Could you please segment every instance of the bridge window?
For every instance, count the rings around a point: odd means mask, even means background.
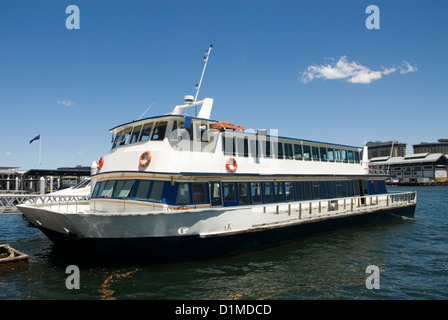
[[[140,136],[139,139],[139,141],[145,141],[149,140],[150,135],[152,127],[153,127],[153,123],[148,123],[144,125]]]
[[[142,127],[143,126],[136,126],[133,131],[132,135],[131,136],[130,143],[135,143],[139,141],[138,139],[139,139],[140,134]]]
[[[158,122],[160,123],[156,123],[151,138],[151,140],[156,141],[160,141],[164,139],[167,126],[167,122]]]

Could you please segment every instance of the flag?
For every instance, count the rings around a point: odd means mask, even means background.
[[[32,142],[36,140],[40,140],[40,134],[38,135],[29,142],[31,145]]]

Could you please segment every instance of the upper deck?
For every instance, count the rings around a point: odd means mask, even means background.
[[[213,100],[208,98],[193,105],[203,104],[197,117],[182,114],[183,109],[194,104],[178,106],[169,114],[147,118],[122,124],[109,130],[113,135],[111,153],[106,156],[100,172],[135,171],[166,173],[179,173],[188,172],[226,174],[261,174],[276,175],[319,174],[356,175],[365,174],[361,161],[359,147],[278,136],[278,129],[262,130],[247,129],[233,124],[210,119]],[[147,166],[138,165],[140,156],[146,151],[150,152],[151,158]]]

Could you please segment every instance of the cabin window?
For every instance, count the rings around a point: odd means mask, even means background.
[[[332,148],[328,148],[327,151],[327,157],[329,162],[334,162],[335,160],[334,150]]]
[[[152,141],[160,141],[164,139],[167,126],[167,122],[159,122],[155,125],[151,138]]]
[[[212,182],[211,185],[211,205],[214,206],[218,206],[222,205],[221,191],[221,187],[219,182]]]
[[[299,201],[304,200],[303,193],[303,186],[302,182],[295,182],[295,197],[297,201]]]
[[[192,185],[193,203],[196,204],[206,203],[207,202],[206,187],[206,183],[193,183]]]
[[[312,183],[308,181],[304,181],[306,182],[303,182],[304,189],[304,193],[305,199],[303,200],[311,200],[313,199],[312,188]]]
[[[348,162],[347,151],[348,150],[341,150],[341,156],[342,162],[346,163]]]
[[[272,183],[268,182],[264,182],[263,184],[264,192],[264,202],[267,203],[272,203],[274,199],[273,198],[273,194]]]
[[[341,153],[339,149],[334,149],[335,155],[335,161],[337,162],[341,162]]]
[[[327,148],[323,147],[320,147],[320,157],[321,161],[328,161],[327,156]]]
[[[343,196],[342,187],[341,181],[336,181],[335,184],[336,195],[337,197],[341,197]]]
[[[262,196],[261,183],[259,182],[252,182],[251,185],[252,203],[262,203]]]
[[[152,127],[153,127],[153,123],[148,123],[143,126],[142,131],[140,136],[139,141],[145,141],[149,140],[150,135]]]
[[[108,181],[107,181],[101,193],[98,194],[98,197],[101,198],[110,198],[112,195],[113,189],[115,182],[114,180],[110,180]]]
[[[319,161],[319,148],[315,146],[313,146],[312,149],[312,155],[313,161]]]
[[[235,136],[236,146],[237,154],[238,156],[243,157],[244,155],[244,143],[243,138],[236,138]]]
[[[312,182],[313,189],[314,199],[321,199],[320,192],[320,186],[319,182],[315,181],[316,182]]]
[[[274,182],[275,202],[283,202],[285,201],[284,197],[284,193],[283,184],[282,182]]]
[[[286,143],[284,144],[285,152],[285,158],[288,159],[293,159],[294,155],[293,157],[293,149],[292,144]]]
[[[131,136],[130,143],[135,143],[139,141],[140,131],[141,133],[142,126],[136,126],[133,131],[132,135]]]
[[[274,154],[275,158],[283,159],[284,158],[283,147],[283,143],[273,142]]]
[[[235,148],[234,137],[223,136],[222,143],[223,151],[225,155],[230,155],[235,156]]]
[[[343,197],[348,197],[349,195],[348,181],[343,181],[341,182],[342,186],[342,193]]]
[[[270,140],[266,140],[265,149],[265,156],[269,158],[270,156],[271,158],[271,144]]]
[[[243,141],[243,153],[244,157],[249,157],[249,142],[247,137],[245,137]]]
[[[157,202],[161,202],[162,198],[163,189],[164,185],[164,182],[156,181],[153,184],[150,195],[149,200],[150,201]]]
[[[179,183],[179,185],[176,198],[176,205],[182,205],[189,204],[190,202],[190,192],[189,183]]]
[[[335,187],[335,182],[333,181],[328,181],[328,198],[336,198]]]
[[[295,160],[301,160],[303,159],[302,146],[298,144],[294,144],[294,154]]]
[[[355,151],[354,154],[355,159],[355,163],[360,163],[360,156],[359,151]]]
[[[285,187],[285,191],[286,201],[294,201],[294,192],[293,183],[291,182],[286,182],[284,183]]]
[[[239,204],[242,205],[250,204],[250,199],[248,183],[238,183],[239,197]]]
[[[97,182],[95,185],[94,190],[93,190],[91,198],[95,198],[100,197],[97,195],[101,194],[102,191],[105,185],[105,182]]]
[[[132,193],[132,189],[134,184],[134,180],[118,180],[116,183],[112,197],[113,198],[119,198],[121,199],[130,198],[130,197]]]
[[[147,180],[140,180],[138,184],[137,191],[135,196],[135,200],[147,200],[148,198],[151,181]]]
[[[307,145],[303,145],[303,156],[304,160],[310,161],[311,159],[311,146]]]
[[[354,157],[354,152],[349,150],[348,153],[348,161],[349,163],[353,163],[355,162]]]
[[[324,181],[320,182],[321,189],[320,187],[321,195],[322,199],[327,199],[328,197],[328,192],[327,181]]]
[[[224,198],[225,202],[233,202],[237,201],[237,196],[235,187],[235,183],[231,182],[230,183],[226,182],[228,183],[223,183],[223,188]]]
[[[256,140],[254,139],[250,139],[248,140],[249,150],[249,155],[252,157],[258,157],[258,145]]]

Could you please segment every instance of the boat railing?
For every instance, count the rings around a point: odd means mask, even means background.
[[[77,212],[79,206],[83,205],[87,205],[91,195],[44,195],[22,194],[2,194],[0,197],[1,209],[0,213],[8,212],[17,210],[16,205],[30,205],[48,208],[49,209],[63,208],[64,204],[67,208],[67,213],[69,206],[75,205],[75,209]],[[72,208],[70,212],[73,210]]]
[[[299,220],[338,215],[340,214],[355,213],[374,209],[409,205],[416,202],[416,191],[411,192],[389,193],[390,194],[375,195],[359,196],[344,198],[314,200],[288,203],[284,204],[266,204],[259,207],[254,211],[279,215],[287,213],[290,219]]]

